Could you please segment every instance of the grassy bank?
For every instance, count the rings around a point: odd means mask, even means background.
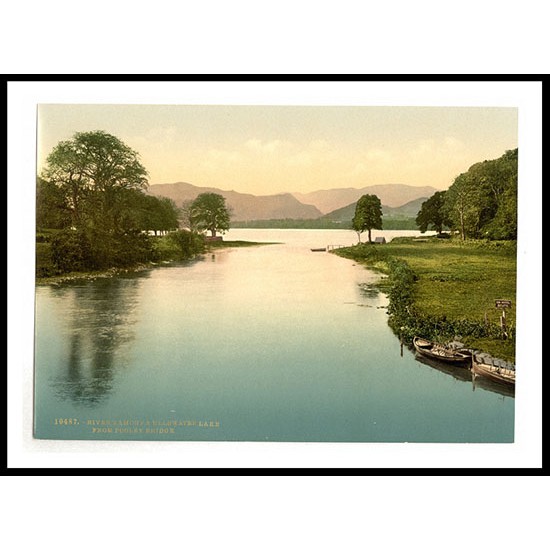
[[[512,241],[500,242],[442,240],[434,238],[399,238],[385,245],[373,245],[365,244],[336,250],[335,253],[354,260],[389,276],[381,282],[390,299],[389,323],[393,330],[410,342],[415,334],[441,341],[457,338],[469,346],[484,350],[498,357],[513,361],[515,356],[516,243]],[[497,299],[508,299],[512,301],[512,307],[506,311],[509,338],[503,339],[500,328],[500,310],[494,306]]]
[[[140,264],[126,268],[112,268],[104,270],[88,271],[77,271],[41,277],[36,276],[35,283],[37,285],[46,285],[50,284],[55,285],[80,281],[91,281],[97,279],[101,279],[110,278],[119,275],[131,273],[136,273],[150,269],[158,266],[158,264],[152,263],[146,264]]]
[[[36,239],[36,284],[59,284],[79,280],[89,280],[112,277],[121,274],[141,271],[180,261],[191,260],[205,252],[218,249],[256,246],[275,243],[263,243],[248,241],[200,241],[188,234],[171,234],[152,238],[153,260],[124,267],[111,267],[103,269],[63,271],[53,262],[50,239],[42,237]]]
[[[151,267],[158,264],[177,261],[189,260],[207,251],[204,236],[186,231],[172,232],[162,236],[149,236],[141,234],[126,236],[124,241],[106,241],[74,231],[47,230],[36,234],[36,263],[35,272],[37,282],[67,280],[84,277],[107,276],[114,273],[141,270],[146,266]]]

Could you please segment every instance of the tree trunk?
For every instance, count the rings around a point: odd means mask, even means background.
[[[211,228],[210,230],[212,235],[212,238],[215,238],[216,236],[216,230],[215,228]]]
[[[372,243],[371,236],[371,230],[369,227],[368,232],[368,239],[369,243]]]

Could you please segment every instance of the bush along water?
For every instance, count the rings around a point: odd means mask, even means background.
[[[36,273],[37,277],[46,277],[75,272],[94,272],[108,269],[131,268],[147,265],[152,262],[189,260],[205,252],[205,241],[203,235],[184,230],[175,231],[161,237],[153,237],[139,231],[129,231],[117,234],[107,231],[99,231],[94,228],[64,229],[57,232],[51,238],[42,237],[42,242],[37,242],[37,260]]]

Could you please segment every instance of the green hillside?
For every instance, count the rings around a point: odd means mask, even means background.
[[[397,207],[382,206],[382,211],[384,218],[393,220],[402,219],[415,219],[421,208],[422,203],[428,198],[423,197],[411,201],[401,206]],[[350,222],[355,213],[356,202],[354,202],[342,208],[337,209],[323,216],[323,218],[336,221],[345,222]]]

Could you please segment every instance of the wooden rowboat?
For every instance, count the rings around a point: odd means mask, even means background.
[[[322,248],[311,248],[311,251],[314,252],[326,252],[326,248],[324,247]]]
[[[504,383],[510,385],[515,385],[515,378],[516,374],[514,365],[498,359],[495,359],[485,354],[473,354],[472,369],[474,375],[480,375],[498,382]]]
[[[471,359],[471,355],[463,351],[453,349],[416,336],[413,340],[413,344],[417,352],[421,355],[435,360],[453,364],[456,366],[469,366]]]

